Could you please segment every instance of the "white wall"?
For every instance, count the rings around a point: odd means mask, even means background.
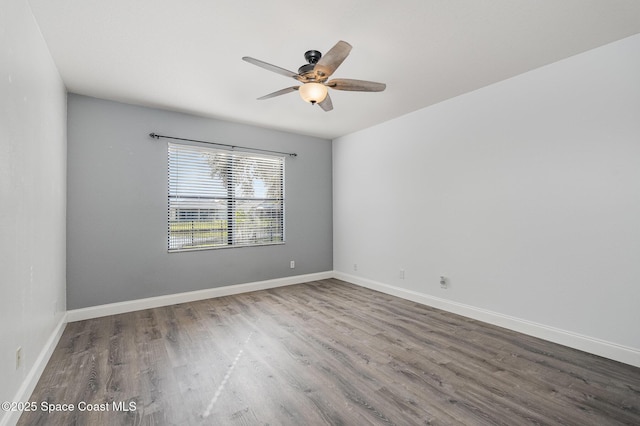
[[[623,361],[640,364],[640,34],[335,140],[334,143],[334,269],[344,278],[399,293],[413,295],[443,307],[464,307],[460,310],[499,323],[530,323],[570,337],[575,336],[627,351],[630,356]],[[442,273],[450,278],[448,290],[441,289],[438,281]],[[399,269],[406,269],[404,281],[399,278]]]
[[[26,0],[6,0],[0,9],[0,292],[0,401],[13,401],[23,393],[33,377],[37,377],[33,370],[41,353],[46,350],[52,336],[60,327],[65,306],[66,117],[66,91],[39,31]],[[23,347],[23,361],[19,369],[15,368],[16,348]],[[10,413],[0,412],[0,424],[9,421]]]

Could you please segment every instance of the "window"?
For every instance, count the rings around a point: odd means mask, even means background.
[[[168,143],[168,250],[172,251],[279,244],[284,243],[284,157],[223,150]]]

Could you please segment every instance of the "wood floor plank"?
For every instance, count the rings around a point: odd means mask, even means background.
[[[68,324],[30,400],[56,404],[106,404],[110,411],[96,411],[24,412],[19,425],[324,425],[640,425],[640,369],[336,280],[327,280],[164,307]],[[117,410],[132,405],[136,410]]]

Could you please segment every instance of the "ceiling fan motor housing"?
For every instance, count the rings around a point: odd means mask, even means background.
[[[310,50],[304,53],[305,60],[309,63],[302,66],[298,69],[298,74],[302,75],[313,72],[315,65],[320,59],[322,57],[322,53],[316,50]]]

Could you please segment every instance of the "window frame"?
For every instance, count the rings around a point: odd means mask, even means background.
[[[174,253],[193,251],[282,245],[286,243],[285,223],[285,176],[286,156],[207,147],[180,143],[168,143],[167,154],[167,252]],[[262,187],[265,192],[260,198],[256,196],[257,181],[262,181]],[[210,167],[210,177],[206,177],[204,162]],[[222,219],[220,204],[225,206]],[[226,224],[217,228],[213,223]],[[268,190],[276,195],[266,196]],[[247,194],[247,184],[251,188]],[[272,181],[269,186],[265,180]],[[262,174],[264,179],[257,179]],[[209,179],[211,186],[206,186]],[[191,229],[185,228],[190,223]],[[210,223],[208,230],[205,223]],[[204,158],[197,159],[198,154]],[[237,179],[239,173],[243,178]]]

